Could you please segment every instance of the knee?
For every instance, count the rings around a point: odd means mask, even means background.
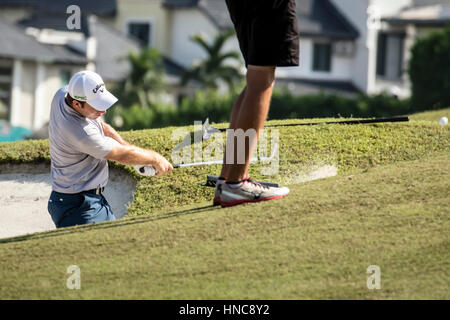
[[[275,66],[253,66],[249,65],[246,78],[247,82],[247,88],[250,90],[265,90],[273,87],[275,78]]]

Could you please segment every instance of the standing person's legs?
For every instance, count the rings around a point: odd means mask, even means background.
[[[249,143],[245,143],[245,164],[239,164],[236,162],[237,152],[242,152],[242,150],[238,150],[238,144],[234,142],[234,150],[229,150],[225,149],[225,152],[233,152],[235,161],[231,164],[224,163],[222,170],[221,177],[223,177],[228,181],[242,181],[246,175],[249,165],[251,156],[256,147],[257,139],[267,117],[273,88],[275,68],[274,66],[255,66],[249,65],[246,78],[247,83],[246,87],[238,98],[234,106],[231,118],[230,129],[241,129],[245,132],[249,129],[254,129],[256,133],[256,139],[252,139]],[[227,158],[224,154],[224,160]]]
[[[238,118],[245,95],[247,91],[247,87],[244,87],[244,88],[236,100],[233,106],[231,114],[230,121],[229,129],[236,129],[237,118]],[[228,177],[229,171],[230,166],[227,166],[223,165],[221,170],[220,179],[225,179]],[[223,158],[223,162],[225,165],[226,161],[226,147],[224,153]]]
[[[298,65],[299,41],[295,0],[282,0],[278,1],[266,0],[225,0],[235,28],[241,51],[247,67],[247,86],[241,94],[234,105],[230,121],[230,129],[243,130],[236,134],[227,136],[227,144],[224,156],[224,164],[222,168],[221,177],[217,182],[213,202],[215,206],[219,204],[223,207],[249,202],[256,202],[281,198],[289,194],[289,189],[284,187],[278,188],[264,186],[249,179],[247,172],[252,154],[256,147],[260,132],[263,126],[268,113],[274,82],[275,67],[292,66]],[[240,145],[245,138],[244,147]],[[234,157],[229,156],[234,153]]]

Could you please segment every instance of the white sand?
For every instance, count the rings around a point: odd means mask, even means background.
[[[50,169],[48,165],[0,165],[0,238],[4,238],[55,229],[55,226],[47,210],[47,205],[51,189]],[[133,195],[136,189],[136,184],[133,179],[124,173],[110,168],[110,176],[109,181],[105,189],[105,197],[111,206],[116,218],[121,219],[126,213],[128,203],[133,200]]]
[[[333,164],[326,164],[320,163],[322,164],[308,165],[300,166],[293,172],[286,173],[281,179],[280,183],[289,185],[292,184],[297,184],[304,183],[310,181],[332,177],[336,176],[338,173],[338,167]]]

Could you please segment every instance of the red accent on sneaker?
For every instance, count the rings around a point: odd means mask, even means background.
[[[222,204],[221,203],[220,197],[215,197],[213,200],[213,206],[217,206]]]

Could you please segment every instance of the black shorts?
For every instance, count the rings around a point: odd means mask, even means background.
[[[299,66],[299,35],[296,11],[296,0],[225,0],[235,28],[241,51],[243,55],[246,65],[267,66]]]

